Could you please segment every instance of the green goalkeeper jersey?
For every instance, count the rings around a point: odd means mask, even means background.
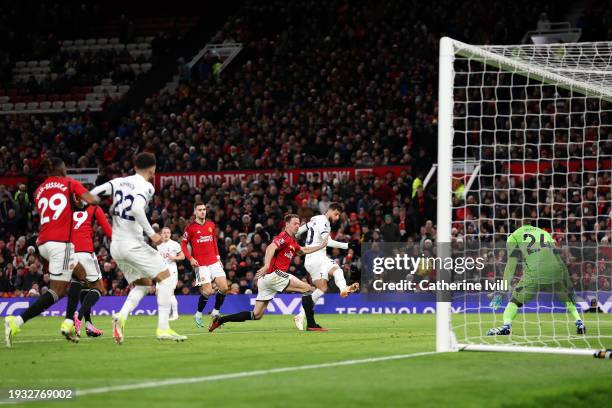
[[[507,239],[507,244],[508,256],[522,257],[523,263],[523,280],[541,283],[553,283],[566,279],[567,272],[564,264],[559,256],[555,251],[555,242],[551,235],[546,231],[540,228],[529,225],[524,225],[513,232]]]

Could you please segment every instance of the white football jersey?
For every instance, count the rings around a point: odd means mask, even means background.
[[[112,216],[112,241],[144,241],[143,228],[135,219],[131,211],[132,206],[137,196],[142,197],[147,205],[153,196],[155,190],[153,185],[137,173],[128,177],[116,178],[110,181],[112,188],[113,203],[110,209],[110,213]]]
[[[331,230],[330,224],[328,218],[324,215],[318,215],[312,217],[306,224],[307,229],[306,234],[305,246],[308,247],[316,246],[320,245],[329,234]],[[313,253],[305,256],[321,255],[321,254],[325,255],[327,249],[323,248]]]
[[[182,251],[181,245],[177,242],[171,239],[166,242],[162,243],[157,246],[157,250],[162,256],[166,262],[170,271],[175,274],[177,273],[177,266],[176,261],[170,259],[170,255],[175,256]]]

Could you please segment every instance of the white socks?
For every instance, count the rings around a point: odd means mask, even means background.
[[[344,291],[347,287],[346,281],[345,279],[343,270],[339,268],[336,268],[333,273],[334,279],[336,285],[340,291],[340,292]],[[313,295],[314,297],[314,292]]]
[[[313,302],[314,305],[316,305],[316,303],[321,296],[323,296],[324,292],[317,288],[318,289],[315,289],[311,295]],[[300,310],[299,315],[301,315],[304,319],[305,317],[305,311],[303,307],[301,307]]]
[[[171,305],[172,315],[174,316],[178,316],[178,303],[175,295],[173,294],[172,293],[171,300]]]
[[[173,289],[171,283],[169,279],[165,279],[157,284],[157,293],[158,315],[158,329],[164,330],[169,329],[169,320],[171,308],[171,300],[173,293]]]
[[[21,327],[24,323],[23,318],[21,316],[17,316],[15,319],[15,324],[18,326],[16,327]]]
[[[323,296],[324,292],[319,289],[315,289],[312,294],[311,296],[314,304],[316,305],[316,303],[321,296]]]
[[[129,293],[127,298],[119,313],[119,314],[124,321],[127,320],[128,316],[137,306],[142,298],[147,294],[149,290],[148,286],[141,286],[137,285]]]

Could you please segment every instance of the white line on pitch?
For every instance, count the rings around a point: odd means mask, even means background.
[[[145,382],[121,385],[86,389],[76,391],[77,397],[81,396],[139,389],[188,384],[218,381],[256,376],[315,369],[373,363],[385,361],[405,359],[436,354],[438,353],[434,351],[423,352],[359,359],[348,360],[326,363],[277,368],[261,370],[239,372],[223,374],[184,378],[180,378]]]

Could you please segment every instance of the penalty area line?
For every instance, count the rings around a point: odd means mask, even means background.
[[[387,361],[407,359],[437,354],[439,353],[434,351],[367,358],[363,359],[356,359],[325,363],[296,366],[284,367],[260,370],[238,372],[232,373],[194,377],[169,379],[165,380],[143,382],[113,386],[76,390],[76,397],[83,396],[107,393],[168,386],[219,381],[249,377],[281,373],[337,367],[374,363]]]

